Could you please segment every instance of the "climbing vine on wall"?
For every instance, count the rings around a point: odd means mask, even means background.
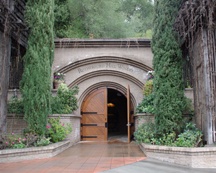
[[[30,33],[28,41],[28,46],[26,54],[23,59],[24,61],[24,72],[22,77],[21,86],[21,90],[23,98],[24,105],[25,119],[29,124],[29,128],[34,131],[39,135],[43,135],[46,129],[47,120],[47,116],[49,112],[50,108],[51,84],[51,66],[53,61],[54,45],[53,24],[54,26],[54,0],[28,0],[26,7],[26,11],[25,16],[27,23],[30,28]]]
[[[156,127],[156,134],[160,135],[174,131],[179,131],[183,120],[183,112],[185,109],[186,102],[184,96],[184,87],[182,77],[183,73],[182,68],[182,53],[180,47],[179,40],[177,34],[173,30],[173,26],[176,15],[177,17],[178,8],[180,4],[179,0],[156,0],[154,6],[155,4],[154,15],[154,23],[152,43],[151,42],[152,50],[154,55],[153,60],[153,64],[155,72],[154,83],[154,89],[155,97],[154,101],[155,107],[155,115],[154,115]]]

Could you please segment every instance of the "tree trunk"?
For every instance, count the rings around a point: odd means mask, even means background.
[[[0,31],[0,41],[1,39],[0,46],[0,134],[5,133],[6,133],[7,121],[6,123],[7,113],[7,98],[9,82],[9,74],[10,64],[11,46],[11,38],[7,35]]]

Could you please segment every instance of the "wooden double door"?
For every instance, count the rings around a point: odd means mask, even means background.
[[[108,118],[107,113],[108,115],[107,103],[108,89],[106,88],[100,88],[96,90],[95,90],[87,95],[82,104],[81,111],[82,118],[81,121],[81,128],[80,126],[81,134],[81,140],[84,141],[107,141],[108,135]],[[127,92],[127,124],[124,126],[127,126],[128,132],[128,142],[130,142],[133,136],[134,128],[133,110],[132,112],[133,107],[131,102],[129,86],[128,85]]]

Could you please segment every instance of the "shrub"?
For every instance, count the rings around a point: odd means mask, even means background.
[[[35,143],[33,144],[36,146],[46,146],[52,143],[50,140],[51,140],[50,136],[49,138],[42,137],[44,138],[42,138]]]
[[[138,104],[137,108],[136,106],[137,113],[153,113],[155,112],[154,103],[154,93],[153,93],[149,95],[148,96],[143,98],[142,102]]]
[[[148,80],[144,86],[143,89],[143,95],[147,96],[146,97],[152,93],[153,91],[153,80]]]
[[[176,137],[176,133],[174,132],[161,135],[160,136],[155,133],[155,128],[154,124],[150,121],[147,121],[147,122],[139,126],[137,130],[136,130],[134,134],[136,142],[139,144],[140,143],[151,143],[154,145],[177,146],[175,147],[197,147],[202,146],[201,140],[202,141],[201,137],[203,136],[202,131],[198,130],[193,123],[186,123],[185,128],[183,133],[179,134],[177,140]]]
[[[46,133],[46,137],[50,137],[51,138],[51,142],[55,142],[54,143],[64,140],[68,134],[72,132],[71,124],[68,124],[67,122],[67,126],[66,128],[65,123],[62,124],[59,119],[61,118],[59,116],[57,119],[51,118],[49,120],[49,124],[50,122],[51,126],[46,126],[47,130]]]
[[[202,138],[201,137],[203,136],[202,131],[198,130],[195,126],[195,124],[194,124],[190,122],[191,123],[186,123],[186,126],[183,132],[184,133],[179,134],[177,140],[174,144],[175,146],[180,147],[197,147],[201,145]]]
[[[26,138],[21,136],[22,135],[17,135],[13,133],[9,135],[5,135],[3,138],[3,142],[6,146],[4,147],[9,148],[26,148],[27,146],[27,142]]]
[[[134,137],[136,141],[138,144],[141,143],[151,143],[152,139],[153,137],[154,139],[154,123],[153,125],[152,121],[148,120],[150,121],[148,121],[145,123],[139,126],[137,130],[134,133]]]
[[[79,89],[78,86],[74,86],[74,88],[68,88],[65,83],[61,83],[58,88],[57,92],[57,96],[52,96],[51,99],[51,114],[69,114],[71,113],[78,108],[77,103],[77,99],[74,95],[78,94]]]
[[[36,146],[45,146],[51,144],[50,139],[52,138],[44,138],[46,137],[40,138],[40,137],[35,134],[37,133],[30,131],[32,130],[26,130],[25,128],[24,133],[25,137],[23,136],[14,134],[14,133],[6,135],[1,134],[0,137],[0,149],[16,149],[29,147]]]
[[[24,112],[24,106],[23,101],[22,99],[18,99],[18,97],[14,95],[13,96],[12,98],[8,100],[8,113],[11,114],[23,114]]]
[[[190,123],[193,119],[194,115],[194,111],[192,105],[192,99],[190,99],[186,97],[185,96],[186,102],[186,107],[184,112],[187,114],[189,114],[189,121]]]
[[[30,130],[29,132],[25,133],[26,140],[27,144],[27,147],[29,147],[33,145],[34,145],[35,142],[39,139],[40,139],[40,136],[39,136],[34,132]]]
[[[173,144],[176,139],[176,134],[177,133],[173,132],[169,134],[168,133],[166,134],[161,135],[163,136],[158,136],[152,139],[152,144],[155,145],[153,144],[158,145],[173,146]]]

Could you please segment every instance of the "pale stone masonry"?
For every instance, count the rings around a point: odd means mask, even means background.
[[[195,168],[216,168],[216,147],[199,147],[195,148],[181,147],[177,147],[161,146],[157,145],[145,144],[141,143],[143,144],[140,144],[140,147],[144,153],[147,157],[169,162],[177,164],[189,166]]]
[[[56,118],[60,117],[61,124],[65,124],[66,125],[67,123],[71,124],[73,130],[71,134],[67,135],[67,136],[64,141],[41,147],[34,147],[19,149],[13,149],[1,150],[0,153],[0,163],[10,162],[14,162],[18,161],[27,160],[37,159],[48,158],[52,157],[60,153],[71,146],[80,141],[80,122],[81,116],[77,116],[72,114],[56,114],[52,115],[49,115],[48,118]],[[23,129],[27,129],[28,125],[23,119],[24,115],[8,115],[7,118],[7,132],[10,133],[14,133],[18,135],[22,135],[23,133]]]
[[[72,114],[56,114],[52,115],[49,115],[48,118],[58,118],[60,115],[60,120],[63,125],[64,122],[66,126],[67,123],[71,124],[73,130],[71,134],[67,135],[66,140],[77,142],[79,142],[80,138],[80,122],[81,116],[76,116]],[[7,133],[14,133],[20,135],[24,134],[23,133],[23,129],[27,129],[28,125],[23,119],[23,115],[8,115],[7,118]]]
[[[16,162],[26,160],[40,159],[49,158],[54,156],[60,153],[71,146],[77,142],[73,141],[63,141],[57,143],[51,144],[47,146],[38,147],[34,147],[18,149],[14,149],[0,150],[0,163],[12,162]]]

